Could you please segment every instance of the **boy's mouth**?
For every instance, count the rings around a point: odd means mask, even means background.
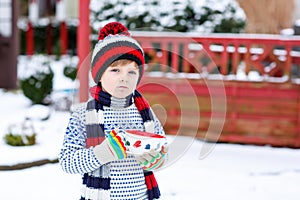
[[[129,89],[127,88],[129,87],[125,86],[121,85],[123,86],[118,86],[118,88],[123,89]]]

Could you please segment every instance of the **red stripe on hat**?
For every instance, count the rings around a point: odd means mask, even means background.
[[[129,54],[133,55],[136,57],[144,64],[144,58],[142,53],[138,50],[134,48],[125,46],[121,46],[123,47],[116,47],[112,48],[104,53],[98,60],[95,64],[92,69],[92,76],[95,78],[98,72],[106,61],[110,58],[116,55],[120,55]],[[97,56],[97,55],[98,54],[94,55]]]

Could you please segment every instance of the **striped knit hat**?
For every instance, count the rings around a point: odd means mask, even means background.
[[[102,28],[100,30],[97,44],[95,45],[94,50],[92,55],[91,66],[91,70],[92,76],[95,82],[98,83],[102,75],[107,68],[115,61],[122,59],[127,59],[136,62],[139,68],[139,76],[138,83],[143,75],[143,69],[145,61],[144,60],[144,53],[141,47],[136,40],[133,39],[125,26],[120,23],[116,22],[112,22],[107,24]]]

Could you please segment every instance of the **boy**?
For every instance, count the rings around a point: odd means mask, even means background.
[[[91,70],[92,76],[97,86],[91,88],[91,95],[93,99],[89,101],[83,106],[73,112],[68,125],[60,155],[59,160],[63,170],[69,173],[79,173],[83,175],[83,186],[81,192],[81,199],[109,199],[113,200],[122,199],[143,199],[147,200],[158,199],[160,194],[155,178],[151,170],[159,168],[162,164],[165,158],[166,152],[166,148],[163,147],[161,151],[151,151],[140,156],[134,156],[127,153],[123,138],[118,136],[118,130],[125,130],[134,129],[164,135],[164,131],[161,125],[146,101],[136,89],[137,86],[140,81],[143,74],[144,56],[143,51],[139,44],[131,37],[126,27],[121,24],[116,22],[112,22],[103,27],[100,31],[98,41],[93,52],[91,66]]]

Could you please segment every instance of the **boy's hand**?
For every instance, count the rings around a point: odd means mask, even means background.
[[[118,130],[112,130],[104,141],[100,144],[94,147],[93,150],[96,156],[102,164],[104,164],[112,161],[119,160],[123,159],[127,157],[126,149],[123,138],[118,135]]]
[[[151,150],[148,152],[143,153],[141,156],[137,156],[136,159],[141,165],[144,170],[151,171],[155,169],[157,169],[161,167],[164,162],[168,149],[168,147],[167,146],[163,146],[160,152],[155,150]]]

